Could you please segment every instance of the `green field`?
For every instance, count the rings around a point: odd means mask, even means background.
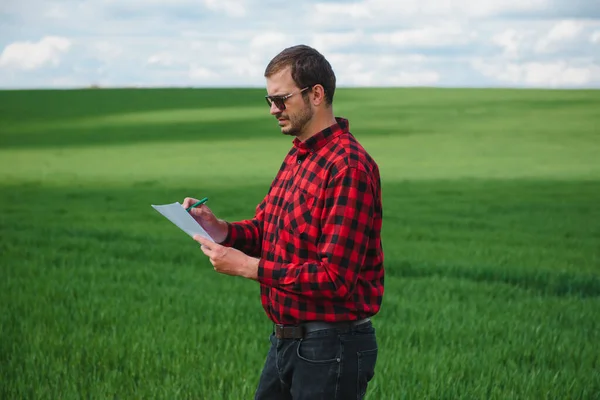
[[[0,91],[0,338],[0,399],[251,399],[268,349],[271,326],[261,307],[257,283],[216,274],[196,243],[149,206],[183,200],[184,196],[207,197],[214,213],[230,220],[252,217],[292,141],[281,134],[264,101],[264,90],[204,89],[124,90]],[[382,310],[374,319],[381,350],[368,399],[600,399],[600,91],[409,89],[337,89],[335,115],[348,117],[351,130],[380,165],[383,189],[386,290]]]

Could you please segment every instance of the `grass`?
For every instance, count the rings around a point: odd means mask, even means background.
[[[261,90],[162,90],[0,91],[0,305],[0,398],[156,398],[251,399],[267,350],[270,325],[260,305],[258,287],[252,282],[215,274],[195,243],[153,210],[149,205],[180,201],[187,195],[210,197],[210,207],[219,215],[232,220],[252,216],[290,144],[268,115]],[[383,183],[386,290],[382,311],[374,318],[380,349],[376,375],[369,389],[369,399],[513,399],[600,399],[600,224],[600,141],[598,136],[600,93],[596,91],[380,89],[339,89],[336,95],[336,114],[348,117],[353,132],[380,164]]]

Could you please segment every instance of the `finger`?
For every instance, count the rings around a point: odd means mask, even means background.
[[[195,216],[200,217],[208,210],[207,206],[203,204],[193,208],[189,210],[190,214],[191,214]],[[196,203],[194,203],[189,204],[192,205]]]
[[[197,199],[189,197],[186,197],[183,201],[182,206],[187,209],[190,206],[198,201]]]
[[[210,245],[209,244],[213,242],[208,241],[199,234],[195,234],[193,237],[193,240],[197,241],[200,245],[204,245],[206,244],[208,245],[204,247],[210,247]]]
[[[194,239],[204,247],[206,247],[212,250],[214,250],[218,249],[224,246],[221,246],[210,240],[199,235],[194,235]]]
[[[210,252],[213,250],[209,244],[213,242],[207,241],[198,234],[197,234],[193,236],[193,240],[199,243],[201,248],[205,253],[205,255],[207,251]],[[209,243],[208,244],[208,245],[205,244]]]
[[[206,248],[207,247],[201,246],[200,248],[203,253],[208,257],[209,257],[211,261],[212,263],[212,260],[213,254],[211,250]]]

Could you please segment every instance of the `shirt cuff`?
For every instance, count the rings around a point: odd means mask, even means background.
[[[225,223],[227,223],[228,231],[226,238],[220,243],[219,244],[227,247],[231,247],[235,241],[235,238],[233,233],[232,224],[228,222]]]

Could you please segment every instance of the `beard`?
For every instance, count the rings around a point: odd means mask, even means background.
[[[292,114],[285,116],[283,114],[277,115],[277,118],[285,118],[287,123],[286,126],[281,126],[281,130],[282,134],[292,136],[298,136],[302,134],[304,130],[308,123],[312,120],[314,113],[308,102],[306,102],[304,108],[300,110],[295,114]]]

